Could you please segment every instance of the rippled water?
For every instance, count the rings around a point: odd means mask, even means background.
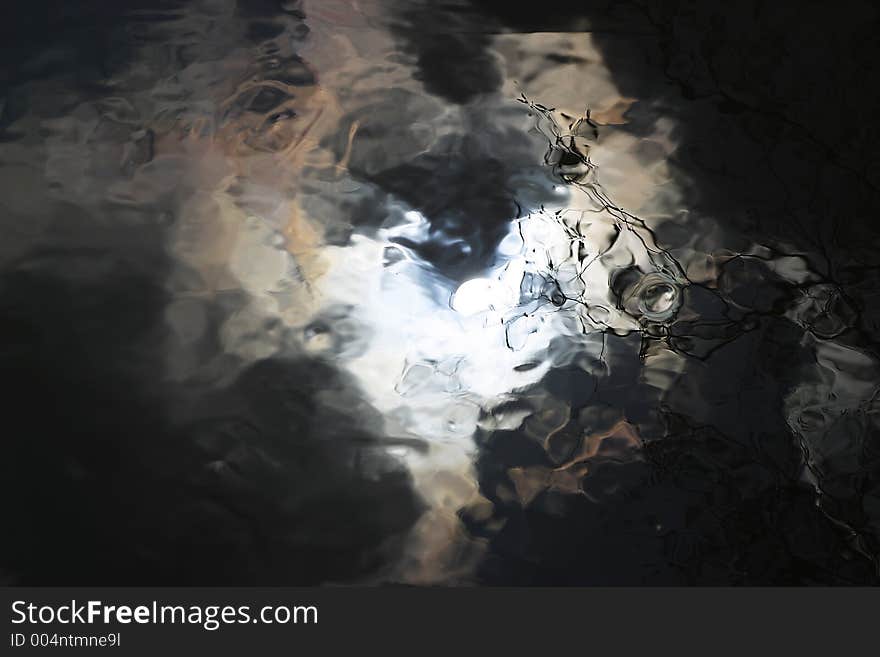
[[[631,7],[618,13],[590,7],[532,17],[491,2],[147,0],[114,4],[43,2],[21,12],[20,33],[9,37],[3,78],[0,153],[2,363],[9,384],[2,495],[11,533],[0,565],[8,582],[171,583],[710,584],[875,583],[880,519],[877,428],[876,231],[866,219],[877,206],[873,169],[853,172],[845,134],[834,156],[804,128],[813,117],[797,102],[756,110],[764,82],[737,77],[712,52],[694,55],[669,21],[689,20]]]

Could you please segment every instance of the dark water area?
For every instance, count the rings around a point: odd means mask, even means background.
[[[878,408],[880,309],[878,10],[870,3],[543,3],[527,7],[490,0],[166,0],[57,2],[6,2],[0,84],[0,358],[5,416],[0,481],[5,540],[0,545],[0,579],[5,584],[850,585],[880,584],[880,442]]]

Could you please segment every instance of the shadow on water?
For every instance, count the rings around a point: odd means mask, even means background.
[[[98,236],[92,227],[82,226],[107,246],[42,252],[14,265],[0,276],[0,322],[4,347],[0,355],[5,381],[5,420],[2,477],[3,516],[15,532],[15,540],[3,542],[2,561],[12,584],[310,584],[354,579],[375,571],[401,551],[401,540],[422,510],[407,472],[385,454],[378,416],[347,381],[329,365],[295,354],[260,360],[226,383],[171,385],[164,379],[163,350],[169,331],[163,314],[169,299],[162,285],[168,262],[156,248],[157,231],[141,231],[136,248],[123,249],[110,230]],[[207,306],[205,332],[195,350],[212,354],[221,310]],[[245,301],[234,294],[221,302],[235,307]],[[321,395],[345,401],[341,407],[327,405]]]

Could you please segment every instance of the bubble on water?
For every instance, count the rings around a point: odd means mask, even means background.
[[[649,322],[667,322],[673,318],[681,305],[681,292],[677,283],[667,274],[660,272],[652,272],[642,276],[633,283],[628,284],[621,293],[621,304],[624,310],[636,317]]]
[[[558,159],[554,166],[554,172],[566,182],[578,182],[585,179],[592,172],[592,166],[587,158],[579,152],[573,147],[568,149],[560,149],[558,152]]]
[[[677,285],[670,279],[659,273],[653,273],[646,276],[641,283],[640,290],[641,309],[644,317],[654,321],[666,321],[674,314],[680,303],[680,291]]]

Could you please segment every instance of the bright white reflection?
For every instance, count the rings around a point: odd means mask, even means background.
[[[458,313],[468,316],[487,311],[508,310],[517,303],[515,291],[491,279],[483,278],[476,278],[468,281],[461,285],[452,296],[451,306]]]
[[[437,441],[454,441],[469,446],[480,408],[505,393],[536,381],[547,370],[545,353],[552,330],[525,345],[519,351],[508,348],[506,336],[508,315],[520,304],[520,286],[526,261],[522,259],[503,264],[492,276],[471,280],[459,287],[417,257],[405,258],[383,267],[383,253],[391,240],[403,234],[414,235],[425,220],[416,212],[406,212],[406,224],[381,231],[376,239],[357,236],[351,245],[333,250],[333,265],[321,287],[333,291],[334,298],[354,306],[353,314],[371,335],[365,350],[358,356],[339,363],[357,377],[371,402],[389,418],[389,433],[400,432]],[[529,360],[541,364],[525,372],[515,369]],[[548,319],[536,320],[548,326]]]
[[[413,240],[425,229],[427,221],[417,212],[407,211],[401,224],[381,230],[375,239],[357,235],[350,246],[329,250],[333,264],[322,285],[335,299],[353,306],[353,315],[369,334],[365,349],[356,357],[339,362],[359,380],[368,397],[388,420],[388,432],[453,443],[469,452],[480,409],[490,407],[512,392],[539,381],[549,369],[574,358],[600,360],[604,330],[612,320],[620,331],[632,329],[633,319],[613,309],[607,285],[608,270],[599,264],[585,268],[578,263],[608,246],[573,237],[572,222],[581,221],[581,213],[574,213],[567,222],[549,212],[511,221],[510,231],[499,247],[495,266],[482,276],[457,285],[393,240],[405,236]],[[390,262],[382,258],[390,244],[406,256]]]
[[[383,414],[387,436],[429,440],[429,452],[400,448],[395,451],[407,464],[432,511],[446,518],[434,527],[457,528],[456,510],[478,495],[472,469],[473,436],[480,422],[508,424],[516,418],[482,414],[541,380],[550,368],[573,364],[599,377],[608,371],[604,359],[606,331],[624,334],[638,329],[649,314],[666,317],[677,309],[679,284],[666,253],[658,249],[646,225],[613,205],[602,191],[588,165],[583,176],[560,195],[556,208],[545,204],[539,212],[510,220],[508,234],[501,240],[485,273],[457,285],[405,245],[424,242],[431,237],[429,220],[411,208],[388,207],[389,224],[371,236],[356,234],[345,247],[326,247],[322,253],[329,265],[318,286],[324,305],[344,305],[363,338],[356,351],[326,353],[357,380],[371,404]],[[611,292],[611,273],[630,270],[637,272],[623,293],[625,304]],[[459,485],[436,478],[458,476]],[[556,124],[547,117],[547,130],[556,130]]]

